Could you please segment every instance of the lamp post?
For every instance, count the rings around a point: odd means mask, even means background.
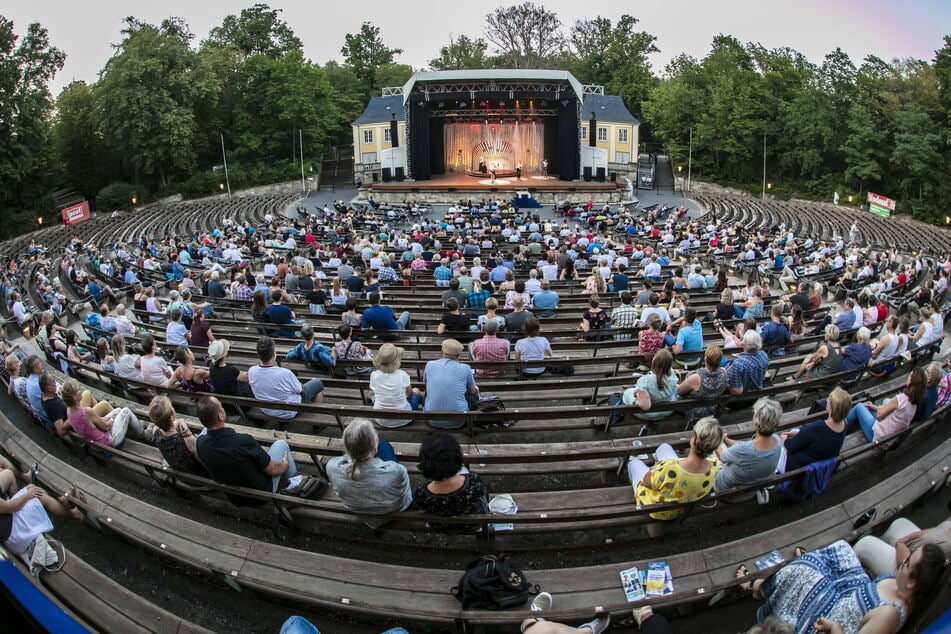
[[[227,162],[226,158],[225,147],[223,136],[223,133],[220,133],[221,147],[222,151],[223,163],[225,173],[228,195],[229,199],[231,199],[232,193],[231,195],[230,181]]]
[[[42,216],[38,216],[37,219],[37,224],[40,226],[42,226],[43,222],[43,220]]]
[[[766,132],[764,127],[763,138],[763,174],[762,181],[763,185],[762,190],[762,195],[761,197],[765,199],[766,187]]]
[[[687,184],[687,192],[691,191],[692,162],[692,125],[689,130],[689,142],[688,161]]]
[[[300,156],[301,174],[301,178],[302,196],[306,195],[305,182],[305,177],[303,157],[302,136],[302,129],[299,129],[299,146]]]
[[[134,205],[137,203],[137,197],[133,196],[131,199],[131,204]]]

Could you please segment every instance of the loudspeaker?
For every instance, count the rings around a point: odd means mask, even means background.
[[[380,175],[375,172],[373,172],[372,175],[372,182],[376,183],[377,182],[379,181],[380,177]]]
[[[405,178],[405,169],[401,166],[397,166],[395,169],[395,181],[403,181]]]
[[[389,182],[392,180],[392,176],[391,169],[385,166],[382,170],[382,182]]]
[[[610,179],[612,182],[617,181],[617,172],[611,172],[610,175]]]
[[[596,180],[599,182],[603,182],[605,181],[605,177],[606,169],[602,167],[598,167],[596,170]]]
[[[583,180],[589,183],[592,179],[592,168],[589,166],[585,166],[583,169]]]

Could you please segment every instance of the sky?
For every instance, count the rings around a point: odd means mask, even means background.
[[[946,0],[799,0],[795,2],[776,0],[735,0],[663,2],[609,1],[590,3],[573,0],[550,0],[538,3],[557,13],[566,28],[578,20],[602,16],[615,20],[627,12],[640,20],[639,27],[656,36],[659,52],[651,57],[652,68],[660,75],[669,60],[682,52],[701,59],[708,51],[713,37],[719,33],[733,35],[742,42],[759,42],[768,48],[791,47],[817,63],[834,48],[841,47],[858,66],[869,53],[885,59],[912,57],[931,61],[951,28],[951,3]],[[396,60],[421,70],[453,36],[482,37],[485,15],[497,7],[516,3],[484,3],[454,0],[365,0],[358,2],[275,0],[269,5],[282,9],[284,18],[304,44],[305,55],[320,65],[330,59],[343,60],[340,51],[346,33],[356,33],[365,19],[380,27],[385,45],[405,51]],[[49,30],[51,43],[67,54],[66,64],[51,86],[54,95],[72,80],[93,82],[121,39],[122,19],[129,15],[154,24],[171,15],[184,18],[199,42],[229,14],[237,14],[254,3],[225,0],[93,0],[86,2],[55,0],[2,0],[0,14],[14,21],[16,33],[22,34],[30,22],[38,22]]]

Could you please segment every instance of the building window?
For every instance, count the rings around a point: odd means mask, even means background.
[[[626,164],[630,163],[630,152],[615,152],[615,162],[617,163]]]
[[[588,136],[588,127],[586,126],[582,126],[581,129],[581,139],[583,140],[587,140]]]
[[[369,164],[376,163],[376,152],[370,152],[368,153],[362,153],[362,164]]]
[[[363,140],[364,144],[373,144],[373,130],[365,130],[363,133]]]
[[[624,128],[620,128],[618,131],[618,143],[628,143],[628,129]]]
[[[390,142],[391,140],[391,132],[389,128],[387,127],[388,128],[384,128],[383,139],[384,142]]]
[[[598,137],[598,142],[606,142],[608,139],[608,132],[607,128],[603,128],[599,127],[597,131]]]

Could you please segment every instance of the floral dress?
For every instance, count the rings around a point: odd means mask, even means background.
[[[466,473],[464,485],[452,493],[444,494],[436,494],[429,491],[426,484],[417,486],[414,492],[414,501],[416,506],[426,513],[448,517],[488,513],[487,489],[477,473]],[[431,522],[429,527],[441,531],[472,531],[472,525],[454,524],[446,524]]]
[[[871,580],[865,572],[856,554],[847,542],[840,540],[827,547],[803,555],[781,569],[764,583],[760,591],[766,602],[758,609],[757,616],[760,623],[772,614],[793,625],[799,634],[813,633],[815,621],[820,617],[838,622],[846,634],[856,634],[866,613],[882,605],[888,605],[897,608],[902,626],[906,618],[905,607],[899,603],[881,599],[876,583],[890,575]]]

